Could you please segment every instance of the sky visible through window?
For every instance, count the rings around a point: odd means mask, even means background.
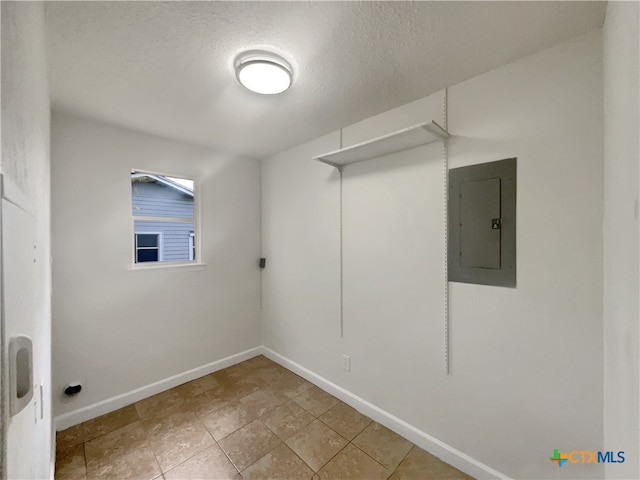
[[[166,176],[165,178],[166,178],[188,188],[193,191],[193,180],[191,180],[180,178]]]

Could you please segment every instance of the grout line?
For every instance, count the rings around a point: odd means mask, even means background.
[[[240,474],[245,471],[249,468],[254,465],[263,458],[267,455],[268,455],[278,448],[280,445],[284,443],[276,434],[276,438],[278,438],[279,443],[273,448],[265,453],[265,454],[261,456],[241,471],[236,467]],[[265,428],[269,429],[267,428],[265,424]]]
[[[405,455],[398,465],[394,471],[400,468],[400,467],[404,462],[412,451],[417,448],[419,449],[421,448],[414,444],[412,444],[412,446],[409,450]]]
[[[318,468],[318,470],[314,472],[317,473],[339,455],[351,442],[350,442],[332,429],[331,430],[342,438],[347,442],[343,447]]]
[[[219,442],[214,439],[214,441],[216,445],[227,459],[236,471],[238,475],[239,473],[240,475],[240,471],[224,449],[219,443]]]
[[[310,467],[312,471],[314,471],[316,474],[321,470],[340,454],[349,444],[349,442],[347,442],[347,444],[343,447],[334,455],[330,458],[317,469],[319,470],[312,470],[314,469]]]
[[[211,446],[205,446],[197,450],[191,455],[187,458],[180,462],[176,464],[171,466],[165,471],[159,463],[158,456],[155,451],[150,441],[149,434],[141,424],[141,427],[145,434],[145,438],[148,444],[150,449],[154,455],[161,472],[161,475],[164,479],[164,474],[177,467],[209,448]],[[194,417],[196,419],[196,423],[200,424],[210,436],[214,443],[216,443],[215,439],[202,423],[198,417],[194,412],[188,410],[184,413],[191,413]],[[164,417],[162,418],[169,416],[165,414],[161,415],[155,415],[147,418],[150,419],[159,418]],[[173,426],[170,430],[171,431],[175,430],[177,427]],[[189,422],[184,423],[193,423],[193,421]],[[179,412],[183,413],[181,409]]]
[[[288,445],[287,445],[285,441],[283,441],[284,445],[295,455],[299,458],[302,463],[308,467],[312,472],[317,473],[307,462],[302,459],[295,450]]]
[[[402,458],[402,459],[394,469],[394,471],[397,470],[407,457],[409,454],[416,446],[413,442],[410,442],[412,446]]]
[[[344,438],[350,443],[366,429],[374,421],[365,415],[361,414],[370,420],[370,422],[355,434],[351,441],[343,435],[338,432],[332,427],[319,417],[317,417],[317,419]],[[334,407],[330,408],[326,413],[330,410],[334,408]]]
[[[262,417],[267,414],[293,400],[289,398],[286,401],[274,407],[268,409],[260,415],[243,425],[234,430],[220,439],[220,441],[223,440],[233,434],[255,421],[259,421],[264,424],[262,421]],[[224,405],[209,413],[214,414],[224,408],[228,407],[237,402],[244,406],[241,401],[244,398],[256,392],[262,390],[260,389],[246,395],[239,397],[225,405]],[[214,441],[218,442],[203,422],[199,414],[194,414],[203,425],[208,432],[214,439]],[[265,425],[271,432],[271,429],[265,424]]]
[[[161,469],[163,475],[183,464],[188,461],[212,447],[212,445],[207,445],[198,450],[194,453],[184,460],[172,466],[165,471]],[[207,430],[207,432],[211,437],[214,443],[217,444],[217,443],[211,434]]]
[[[237,465],[236,464],[227,453],[222,446],[219,446],[222,451],[229,461],[236,471],[237,471],[239,475],[241,472]]]
[[[379,461],[371,455],[355,444],[352,441],[348,443],[350,444],[375,462],[382,467],[387,471],[390,472],[389,476],[390,476],[394,473],[397,468],[392,470],[384,465]],[[355,436],[354,439],[355,441]]]
[[[146,431],[141,427],[143,431],[145,434],[145,441],[146,443],[153,455],[161,475],[164,476],[163,474],[164,474],[163,470],[159,462],[158,457],[153,449],[149,440],[149,437]]]
[[[86,445],[84,441],[83,440],[82,447],[83,455],[85,471],[85,475],[88,479],[88,465],[86,451]],[[55,477],[55,472],[54,475]]]

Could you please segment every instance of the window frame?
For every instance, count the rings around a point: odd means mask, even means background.
[[[143,168],[131,168],[128,175],[129,185],[129,201],[128,206],[131,219],[131,237],[134,241],[129,243],[131,250],[130,260],[131,264],[130,270],[139,270],[158,269],[180,267],[184,268],[193,267],[201,267],[207,264],[202,263],[199,245],[202,245],[200,235],[200,223],[201,219],[200,208],[200,182],[198,176],[185,173],[166,173]],[[173,178],[185,179],[193,182],[193,191],[194,209],[192,218],[184,217],[135,216],[133,210],[133,192],[131,188],[131,177],[133,173],[138,173]],[[186,223],[193,224],[193,237],[195,244],[195,255],[193,260],[165,261],[159,259],[164,257],[161,247],[158,261],[137,263],[137,239],[136,235],[146,233],[155,234],[160,233],[160,243],[164,245],[162,232],[152,231],[147,232],[136,230],[135,221],[171,222],[176,223]],[[193,256],[193,250],[189,248],[189,259]],[[191,234],[188,241],[191,248]]]

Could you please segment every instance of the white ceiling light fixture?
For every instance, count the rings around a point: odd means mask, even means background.
[[[235,64],[236,76],[239,82],[246,88],[257,93],[267,95],[273,95],[283,93],[291,86],[293,78],[292,69],[289,63],[277,55],[267,52],[261,52],[251,51],[240,55],[236,60]]]

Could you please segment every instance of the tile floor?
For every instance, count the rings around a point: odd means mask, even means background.
[[[392,480],[465,479],[471,478],[436,458],[293,373],[261,355],[245,362],[200,378],[111,413],[57,433],[56,479],[148,479],[183,480],[187,479],[274,480],[314,479],[365,480],[388,479]]]

